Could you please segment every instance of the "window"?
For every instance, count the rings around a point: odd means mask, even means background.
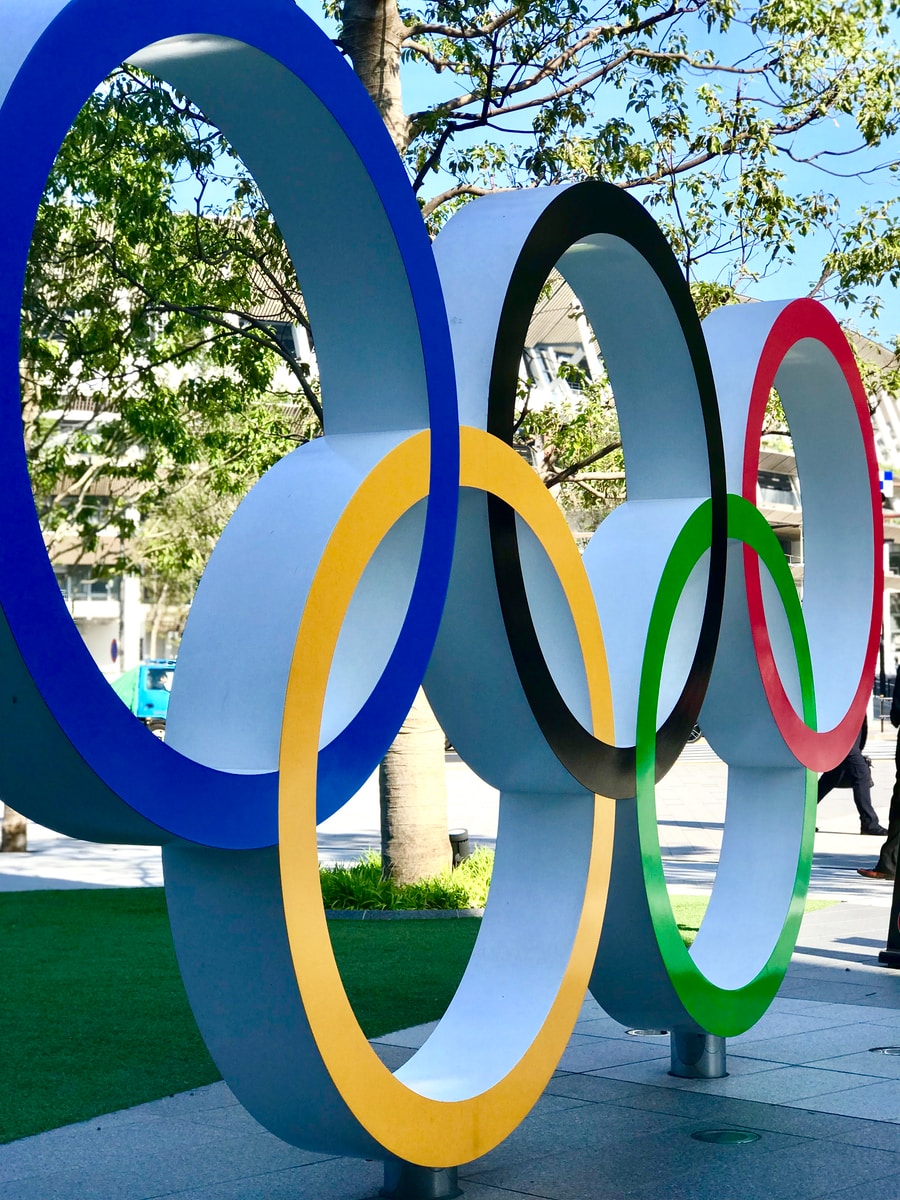
[[[758,474],[758,485],[760,501],[765,504],[776,504],[799,508],[800,503],[796,479],[792,476],[768,471],[760,470]]]
[[[67,567],[56,567],[54,571],[63,596],[68,602],[90,600],[104,601],[113,600],[118,601],[120,597],[120,587],[121,581],[119,576],[102,577],[96,568],[82,565],[75,565]]]

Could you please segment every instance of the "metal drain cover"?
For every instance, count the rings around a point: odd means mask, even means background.
[[[884,1046],[882,1047],[877,1047],[871,1048],[869,1052],[890,1055],[900,1055],[900,1046]]]
[[[661,1036],[667,1036],[670,1030],[662,1029],[645,1029],[635,1028],[626,1030],[626,1035],[638,1037]]]
[[[707,1129],[693,1132],[690,1136],[694,1139],[699,1141],[721,1145],[735,1145],[752,1143],[760,1140],[761,1135],[754,1131],[738,1129]]]

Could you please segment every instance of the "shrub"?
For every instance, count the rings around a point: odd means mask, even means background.
[[[356,864],[320,867],[320,876],[324,906],[328,909],[350,910],[355,909],[387,910],[410,909],[463,909],[484,907],[490,883],[494,856],[493,851],[480,847],[456,868],[429,879],[404,885],[382,878],[381,855],[372,850]]]

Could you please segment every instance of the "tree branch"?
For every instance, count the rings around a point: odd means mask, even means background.
[[[423,205],[421,210],[424,217],[428,216],[444,203],[458,196],[467,195],[478,197],[487,195],[497,191],[505,191],[513,189],[489,189],[470,184],[459,184],[432,198]]]
[[[561,72],[583,51],[601,40],[621,39],[641,33],[678,15],[690,14],[699,10],[699,6],[687,5],[680,9],[676,2],[666,9],[643,20],[628,24],[595,26],[526,78],[504,89],[504,95],[520,94],[535,87],[544,80]],[[484,100],[483,89],[478,89],[439,104],[430,109],[411,114],[410,122],[414,137],[429,118],[433,121],[434,115],[447,115],[469,105]],[[631,47],[627,51],[560,91],[560,96],[570,94],[614,70],[623,63],[640,52],[638,47]],[[511,111],[504,108],[493,111],[492,116]],[[544,98],[532,104],[546,103]],[[692,64],[702,69],[706,64]],[[519,67],[525,68],[526,63],[518,63]],[[665,58],[665,54],[658,52],[660,57]],[[526,103],[521,108],[533,106]]]
[[[598,451],[574,463],[544,480],[545,486],[549,488],[571,479],[581,472],[583,468],[596,462],[621,448],[621,440],[616,440],[602,448]]]
[[[475,39],[491,36],[517,17],[521,15],[520,9],[514,7],[506,10],[484,25],[454,26],[436,23],[419,22],[407,26],[409,38],[416,38],[425,35],[440,37],[456,41]]]
[[[724,141],[719,149],[698,154],[691,158],[684,159],[678,164],[671,163],[667,169],[633,180],[622,182],[621,187],[628,189],[649,185],[692,170],[713,160],[721,158],[737,151],[742,144],[750,143],[753,139],[753,135],[749,130],[742,134]],[[797,132],[819,119],[823,114],[818,107],[805,114],[803,118],[789,125],[773,126],[770,132],[772,137],[776,138]]]

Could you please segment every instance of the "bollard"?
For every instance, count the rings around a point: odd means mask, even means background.
[[[451,1200],[462,1195],[457,1182],[457,1168],[431,1168],[392,1158],[384,1163],[384,1186],[378,1195],[395,1200]]]
[[[677,1077],[712,1079],[725,1077],[727,1073],[726,1068],[726,1038],[691,1030],[673,1030],[670,1035],[671,1057],[670,1074]]]

